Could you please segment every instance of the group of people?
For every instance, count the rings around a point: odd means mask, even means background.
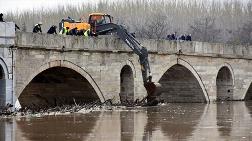
[[[66,35],[73,35],[78,36],[76,35],[80,36],[85,35],[83,36],[88,36],[90,31],[88,30],[86,31],[82,30],[78,30],[77,27],[76,27],[72,29],[71,29],[68,27],[63,27],[59,33],[59,34]],[[35,25],[33,29],[33,33],[42,33],[42,28],[41,30],[42,22],[39,22],[39,23]],[[57,34],[56,29],[58,28],[56,27],[58,26],[52,25],[47,32],[49,34]]]
[[[60,30],[59,34],[68,35],[81,36],[85,35],[83,36],[88,36],[90,31],[90,29],[86,30],[81,29],[83,30],[78,30],[78,28],[76,27],[72,29],[69,29],[69,27],[63,27],[61,31]]]
[[[76,27],[72,29],[71,29],[68,27],[63,27],[59,33],[59,34],[68,35],[74,35],[78,36],[76,35],[83,36],[81,35],[88,36],[90,35],[90,30],[78,30],[77,27]],[[172,34],[168,34],[166,38],[168,40],[175,40],[188,41],[192,41],[192,39],[191,34],[183,34],[179,36],[175,35],[177,34],[176,32]],[[33,29],[33,33],[42,33],[42,27],[41,29],[42,23],[43,22],[40,22],[34,26]],[[49,34],[57,34],[56,30],[58,26],[52,25],[47,32]],[[0,14],[0,22],[4,22],[3,18],[3,14],[1,12]],[[18,28],[18,30],[20,29],[15,23],[15,27],[16,31]],[[135,37],[135,34],[132,34],[133,37]]]
[[[40,22],[34,26],[33,29],[33,33],[42,33],[42,28],[41,30],[42,22]],[[57,26],[53,25],[52,25],[47,32],[49,34],[57,34],[57,31],[56,33]]]
[[[188,41],[192,41],[192,39],[191,34],[183,34],[179,36],[176,35],[176,32],[172,34],[168,34],[166,38],[168,40],[177,40]]]

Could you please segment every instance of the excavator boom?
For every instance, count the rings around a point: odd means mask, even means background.
[[[91,36],[105,35],[111,33],[117,33],[117,34],[121,40],[122,39],[133,51],[135,53],[139,56],[139,59],[141,67],[143,82],[148,94],[147,96],[147,100],[150,105],[155,105],[153,103],[158,95],[157,94],[157,86],[160,86],[160,84],[152,82],[152,77],[148,59],[148,52],[146,48],[141,45],[141,43],[136,40],[123,26],[112,23],[112,18],[110,15],[102,13],[90,13],[88,23],[84,22],[79,22],[74,20],[69,17],[67,18],[69,19],[63,19],[60,23],[60,30],[66,27],[69,27],[69,29],[78,28],[76,29],[82,31],[86,37],[85,33],[87,33]]]
[[[93,31],[96,35],[105,34],[108,32],[111,33],[117,33],[117,34],[121,40],[122,39],[133,51],[135,53],[139,56],[139,59],[141,67],[142,75],[144,86],[146,88],[148,96],[147,95],[147,100],[150,105],[154,105],[158,103],[155,101],[157,96],[157,87],[161,86],[160,85],[160,84],[152,82],[152,76],[149,64],[148,57],[148,52],[146,48],[141,45],[141,43],[136,40],[123,26],[112,23],[107,23],[101,25],[95,26],[95,31]]]

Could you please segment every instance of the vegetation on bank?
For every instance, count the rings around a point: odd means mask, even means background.
[[[102,0],[97,4],[83,4],[76,7],[70,5],[60,6],[54,9],[44,9],[27,11],[20,13],[9,13],[5,16],[7,21],[14,21],[20,26],[22,31],[26,31],[31,32],[34,25],[40,21],[44,22],[42,28],[45,33],[51,25],[58,25],[62,18],[66,18],[69,16],[77,20],[81,18],[86,21],[89,13],[96,12],[100,12],[107,13],[113,16],[115,23],[125,25],[130,32],[135,32],[137,37],[144,38],[151,38],[155,39],[166,38],[167,34],[177,32],[177,35],[184,34],[192,34],[193,41],[220,42],[238,44],[252,44],[252,2],[244,3],[238,0],[228,0],[224,2],[215,2],[211,0],[192,0],[188,1],[180,0],[161,0],[157,1],[145,0],[126,0],[114,2],[109,2],[109,0]]]

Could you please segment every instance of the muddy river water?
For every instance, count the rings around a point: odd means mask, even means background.
[[[192,141],[243,141],[248,141],[252,140],[252,102],[225,102],[223,103],[200,104],[198,103],[194,104],[190,103],[168,104],[155,107],[141,108],[130,108],[122,110],[104,111],[96,111],[85,114],[79,113],[75,114],[51,116],[31,117],[17,117],[8,119],[4,118],[0,119],[0,141],[63,141],[67,140],[72,141],[150,141],[175,141],[179,140]]]

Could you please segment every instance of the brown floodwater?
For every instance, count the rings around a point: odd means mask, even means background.
[[[121,110],[107,111],[97,111],[84,114],[77,113],[76,114],[51,116],[33,117],[17,117],[9,119],[0,119],[0,141],[82,141],[162,141],[178,141],[176,140],[194,141],[248,141],[252,140],[252,102],[226,102],[222,103],[210,103],[212,104],[189,103],[167,104],[162,106],[143,108],[130,108]]]

